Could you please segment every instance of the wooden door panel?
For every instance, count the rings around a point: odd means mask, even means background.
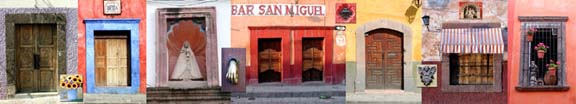
[[[54,35],[55,33],[55,29],[54,25],[36,25],[38,26],[37,30],[38,29],[37,35],[38,39],[38,45],[42,46],[45,45],[51,46],[55,45],[56,36]]]
[[[18,84],[17,82],[19,92],[32,92],[37,91],[37,74],[35,69],[34,68],[34,61],[33,59],[35,51],[36,45],[35,37],[34,32],[34,25],[17,25],[16,29],[18,29],[16,34],[17,40],[16,39],[17,46],[16,53],[16,57],[18,73]]]
[[[53,62],[57,60],[54,60],[55,51],[54,48],[50,47],[46,48],[40,48],[40,68],[53,68],[55,67],[53,63],[55,63]]]
[[[107,49],[107,63],[108,61],[107,68],[107,82],[108,86],[127,86],[127,63],[126,65],[127,57],[127,43],[126,39],[107,39],[106,45]]]
[[[382,48],[382,41],[380,40],[375,40],[376,36],[375,35],[371,35],[366,38],[366,82],[367,86],[366,86],[368,89],[383,88],[383,77],[382,77],[384,73],[382,69],[383,69]]]
[[[95,74],[96,82],[96,86],[107,86],[107,79],[106,74],[107,76],[106,59],[106,53],[107,51],[106,44],[107,46],[106,41],[105,39],[95,39],[95,65],[96,71],[95,69],[96,75]]]
[[[386,53],[384,56],[386,61],[385,64],[388,68],[385,68],[385,81],[386,87],[384,88],[395,89],[401,89],[402,87],[402,79],[403,72],[402,74],[403,65],[402,67],[403,59],[402,61],[403,56],[402,49],[402,38],[398,35],[391,33],[384,33],[385,40],[388,42],[384,43],[387,48],[385,48]]]
[[[39,73],[39,81],[38,83],[39,91],[56,91],[56,86],[54,81],[56,80],[54,73],[55,73],[54,69],[52,68],[42,68],[38,71]]]
[[[37,91],[37,88],[35,82],[37,82],[37,78],[36,75],[37,75],[35,70],[31,68],[20,68],[18,77],[19,81],[19,86],[18,90],[21,92],[32,92]]]
[[[16,37],[18,37],[18,42],[17,42],[19,46],[29,46],[34,47],[34,45],[36,45],[35,37],[34,32],[34,25],[17,25],[17,33]]]

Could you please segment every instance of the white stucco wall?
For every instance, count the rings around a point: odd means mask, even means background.
[[[157,27],[156,24],[157,16],[156,12],[157,8],[174,8],[197,7],[215,7],[217,15],[216,18],[217,27],[218,53],[218,63],[221,63],[221,48],[231,47],[231,34],[230,19],[231,15],[230,8],[230,0],[206,0],[202,1],[194,0],[172,1],[160,1],[148,0],[147,3],[146,13],[147,19],[147,36],[146,34],[147,42],[147,48],[146,52],[148,65],[147,63],[147,87],[154,87],[156,84],[155,80],[156,76],[155,69],[156,71],[156,66],[155,62],[156,58],[156,48],[155,44],[157,44],[156,39],[155,41]],[[218,64],[218,72],[221,73],[221,66],[222,65]],[[219,75],[219,82],[223,82],[221,80]]]
[[[78,4],[78,0],[0,0],[0,8],[47,8],[51,7],[66,8],[77,8]]]

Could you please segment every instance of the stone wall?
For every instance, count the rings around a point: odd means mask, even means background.
[[[507,27],[507,17],[508,11],[507,7],[508,3],[507,0],[424,0],[423,3],[423,14],[421,15],[426,15],[430,16],[429,32],[424,25],[422,31],[423,35],[422,46],[422,56],[423,61],[440,61],[440,50],[439,52],[440,44],[440,32],[443,23],[500,23],[501,28]],[[459,14],[459,2],[482,2],[482,19],[473,20],[469,19],[460,19]]]

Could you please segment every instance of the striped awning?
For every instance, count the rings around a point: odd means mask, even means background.
[[[454,29],[442,29],[441,44],[441,49],[442,53],[482,53],[486,54],[495,53],[504,53],[504,45],[501,28],[456,28]]]

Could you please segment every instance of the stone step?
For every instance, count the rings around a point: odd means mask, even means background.
[[[173,103],[194,104],[198,103],[205,104],[228,104],[230,101],[230,93],[228,92],[223,92],[217,87],[213,88],[147,88],[147,102],[150,103]]]
[[[84,103],[146,103],[146,94],[84,94]]]

